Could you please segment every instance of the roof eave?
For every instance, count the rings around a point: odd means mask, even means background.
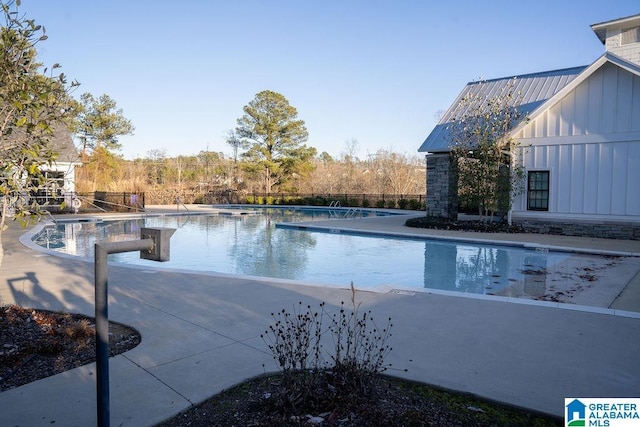
[[[612,28],[622,29],[631,25],[633,25],[640,21],[640,14],[638,14],[629,16],[615,19],[594,24],[590,25],[592,29],[600,41],[605,45],[606,39],[606,31],[608,28]]]

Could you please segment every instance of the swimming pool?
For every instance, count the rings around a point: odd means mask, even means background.
[[[517,293],[535,296],[543,295],[547,290],[546,274],[560,268],[571,254],[562,252],[544,252],[518,247],[475,244],[451,241],[381,237],[344,233],[313,232],[292,227],[276,227],[275,223],[344,217],[346,211],[275,208],[255,210],[252,215],[163,215],[97,222],[81,222],[61,223],[44,229],[34,237],[35,243],[53,250],[86,258],[93,259],[95,243],[101,241],[120,241],[138,239],[141,227],[166,227],[178,229],[171,239],[171,261],[153,264],[140,258],[137,252],[110,255],[109,261],[149,266],[154,269],[165,268],[276,278],[345,287],[352,282],[359,289],[386,290],[392,289],[421,291],[433,289],[481,294],[513,295]]]

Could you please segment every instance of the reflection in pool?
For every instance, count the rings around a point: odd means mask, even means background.
[[[436,289],[481,294],[519,295],[541,296],[547,291],[547,273],[560,271],[566,259],[580,255],[557,252],[542,253],[519,247],[484,245],[438,240],[390,238],[341,233],[313,232],[287,227],[275,227],[275,222],[293,222],[327,218],[326,214],[289,209],[264,209],[254,215],[216,215],[160,216],[99,222],[61,223],[44,229],[35,239],[38,244],[53,250],[92,259],[95,243],[99,241],[121,241],[139,238],[140,227],[168,227],[177,229],[171,240],[171,261],[164,263],[153,263],[139,259],[139,253],[126,253],[110,255],[109,261],[144,265],[154,269],[166,268],[279,278],[347,287],[352,281],[359,290],[378,288],[412,290]]]

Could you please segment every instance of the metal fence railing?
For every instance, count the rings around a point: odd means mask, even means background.
[[[82,204],[82,210],[95,210],[121,212],[140,211],[147,205],[175,204],[178,199],[182,204],[237,204],[330,206],[399,209],[425,210],[425,194],[391,194],[343,193],[244,193],[226,190],[202,192],[186,191],[179,194],[174,192],[167,194],[157,192],[106,192],[82,193],[77,195]]]
[[[425,209],[425,194],[377,194],[355,193],[323,193],[319,194],[309,193],[304,194],[270,193],[250,193],[242,196],[244,203],[255,204],[278,205],[303,205],[330,206],[332,203],[344,207],[353,207],[401,209],[406,209],[421,210]]]

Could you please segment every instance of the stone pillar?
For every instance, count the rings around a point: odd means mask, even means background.
[[[457,220],[458,209],[457,182],[453,158],[450,153],[439,153],[435,154],[428,154],[426,157],[427,176],[426,181],[426,208],[427,216],[439,217],[453,220]]]

